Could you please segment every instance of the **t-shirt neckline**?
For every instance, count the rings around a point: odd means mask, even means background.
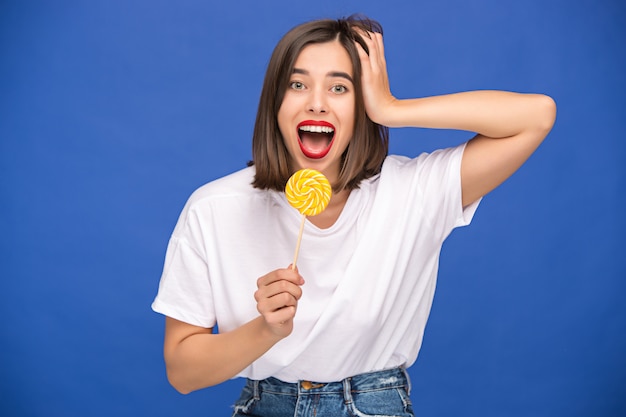
[[[343,208],[339,216],[333,225],[327,228],[319,228],[307,219],[305,223],[305,228],[307,232],[319,235],[324,235],[333,233],[337,230],[342,228],[356,221],[358,211],[363,205],[361,202],[363,198],[366,198],[368,182],[369,181],[365,180],[361,182],[360,187],[351,191]],[[301,221],[301,215],[298,210],[292,207],[287,200],[284,192],[275,192],[276,198],[284,210],[286,215],[295,219],[298,225]]]

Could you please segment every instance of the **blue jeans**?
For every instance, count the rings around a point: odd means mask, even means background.
[[[245,416],[254,417],[349,417],[414,417],[409,396],[410,384],[406,371],[402,368],[387,370],[363,374],[348,378],[339,382],[319,383],[304,381],[297,383],[286,383],[272,377],[261,381],[248,379],[239,400],[235,403],[233,417]]]

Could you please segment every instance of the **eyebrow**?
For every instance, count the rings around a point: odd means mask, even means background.
[[[340,71],[332,71],[328,73],[327,72],[327,77],[333,78],[336,77],[344,78],[351,82],[352,83],[354,83],[352,78],[348,73]],[[308,70],[298,68],[294,68],[293,70],[293,74],[311,75],[310,74]]]

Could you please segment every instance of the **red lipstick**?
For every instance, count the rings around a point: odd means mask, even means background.
[[[335,135],[335,128],[332,124],[325,121],[306,120],[301,122],[297,126],[298,140],[302,153],[307,157],[313,159],[320,159],[326,156],[331,149]]]

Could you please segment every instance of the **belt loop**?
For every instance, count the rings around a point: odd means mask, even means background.
[[[407,382],[407,393],[409,396],[412,388],[410,377],[408,373],[408,372],[404,366],[401,366],[401,369],[404,374],[405,377]]]
[[[344,379],[342,382],[343,383],[344,399],[345,404],[349,404],[352,402],[351,387],[351,378],[349,377]]]
[[[258,401],[260,399],[259,390],[259,380],[254,380],[253,383],[253,391],[254,399]]]

